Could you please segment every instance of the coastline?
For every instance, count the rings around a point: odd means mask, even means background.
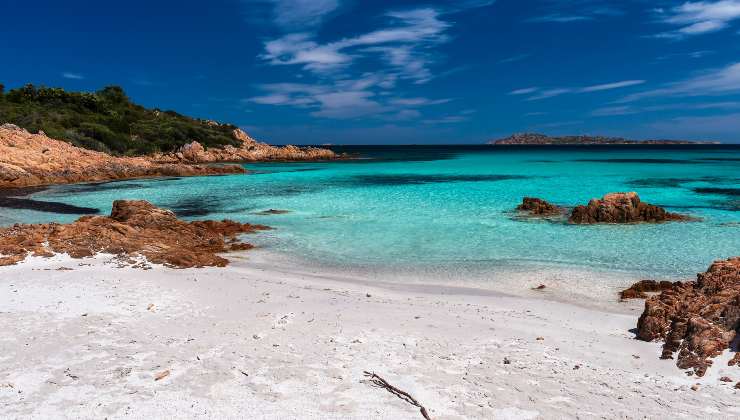
[[[183,177],[240,174],[248,173],[242,165],[228,162],[294,161],[314,161],[334,159],[336,155],[331,150],[315,148],[301,148],[291,145],[279,147],[258,142],[239,129],[233,130],[232,137],[241,143],[240,147],[226,146],[222,149],[212,148],[207,150],[196,141],[182,146],[175,153],[142,156],[124,157],[81,148],[65,141],[51,138],[42,132],[35,134],[12,124],[1,124],[0,129],[0,189],[7,189],[70,184],[166,177]]]
[[[433,418],[520,418],[594,416],[633,418],[676,416],[733,417],[740,413],[735,403],[738,391],[717,378],[736,373],[719,359],[704,378],[687,377],[671,360],[659,360],[660,344],[637,341],[629,330],[635,327],[637,314],[587,308],[544,298],[510,296],[497,292],[430,285],[403,287],[335,272],[299,271],[266,250],[227,255],[234,263],[227,268],[175,270],[156,265],[150,270],[120,268],[105,255],[75,261],[61,254],[48,259],[33,257],[18,265],[0,268],[0,287],[9,298],[0,302],[0,324],[6,333],[0,343],[4,366],[0,373],[0,407],[11,418],[134,417],[183,416],[205,418],[421,418],[417,408],[364,381],[363,370],[375,372],[425,405]],[[165,371],[169,374],[159,381],[153,378]]]

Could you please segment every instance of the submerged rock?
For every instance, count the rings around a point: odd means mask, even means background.
[[[659,295],[650,298],[646,301],[644,311],[637,322],[638,338],[647,341],[664,340],[662,359],[672,359],[677,352],[677,366],[682,369],[690,369],[698,376],[703,376],[712,363],[711,359],[718,356],[729,347],[740,329],[740,256],[724,261],[717,261],[704,273],[698,275],[696,281],[682,283],[677,282]],[[729,364],[735,364],[739,361],[737,355]]]
[[[229,261],[216,254],[223,252],[250,249],[252,245],[239,241],[237,235],[270,228],[259,225],[244,224],[228,220],[220,221],[201,221],[187,222],[179,220],[171,211],[158,208],[146,201],[127,201],[119,200],[114,202],[110,216],[85,216],[70,224],[59,224],[15,225],[9,228],[0,228],[0,266],[14,264],[23,260],[30,254],[37,256],[50,256],[56,253],[67,253],[73,258],[89,257],[99,253],[115,254],[122,260],[130,260],[135,257],[142,256],[152,263],[159,263],[178,268],[213,266],[224,267]]]
[[[267,209],[269,210],[260,211],[253,214],[265,216],[270,215],[278,215],[287,214],[291,212],[289,210],[273,209]]]
[[[527,213],[534,216],[552,216],[561,214],[562,212],[561,208],[539,198],[529,197],[524,197],[522,203],[517,208],[518,211]]]
[[[640,222],[657,223],[669,221],[686,221],[691,219],[686,216],[674,213],[670,213],[660,207],[642,202],[637,193],[633,192],[613,193],[605,195],[602,199],[592,199],[587,206],[578,206],[574,208],[569,219],[569,223],[580,224],[617,223],[636,223]]]

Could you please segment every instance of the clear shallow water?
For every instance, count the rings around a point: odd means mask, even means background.
[[[376,270],[430,272],[475,272],[481,275],[510,268],[547,267],[624,271],[646,276],[687,277],[704,270],[712,260],[740,254],[740,147],[602,147],[502,148],[472,147],[384,147],[343,149],[363,156],[360,160],[331,163],[249,164],[252,175],[128,181],[91,185],[57,186],[31,195],[32,199],[96,208],[107,214],[114,199],[144,199],[171,209],[186,218],[225,218],[267,224],[278,230],[250,238],[261,246],[321,264]],[[536,220],[516,220],[512,211],[524,196],[538,196],[560,205],[572,206],[613,191],[637,191],[645,201],[702,218],[701,222],[652,225],[575,226]],[[0,224],[74,220],[78,215],[19,210],[0,209]],[[268,209],[290,210],[286,215],[260,216],[253,213]]]

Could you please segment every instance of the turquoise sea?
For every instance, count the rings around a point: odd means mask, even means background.
[[[0,208],[0,224],[75,220],[84,211],[108,212],[114,199],[144,199],[173,210],[184,218],[227,218],[269,225],[277,229],[249,239],[267,249],[319,264],[377,270],[420,270],[424,272],[474,271],[479,274],[508,267],[562,267],[633,272],[637,275],[677,278],[690,277],[716,259],[740,255],[740,146],[619,146],[585,147],[382,146],[335,148],[358,158],[340,162],[248,164],[250,175],[143,180],[52,187],[34,192],[25,199],[70,205],[49,205],[46,211]],[[638,191],[642,200],[701,218],[700,222],[659,224],[580,226],[537,220],[522,220],[512,211],[524,196],[536,196],[564,206],[573,206],[615,191]],[[287,214],[265,216],[254,214],[269,209],[290,210]]]

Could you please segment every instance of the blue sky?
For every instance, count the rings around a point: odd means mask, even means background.
[[[10,88],[29,83],[91,91],[110,84],[122,85],[134,100],[145,105],[238,124],[258,138],[277,143],[478,143],[517,132],[532,131],[554,134],[599,134],[641,138],[711,139],[740,142],[740,0],[675,1],[647,0],[541,0],[379,1],[340,0],[82,1],[3,0],[3,23],[0,28],[0,82]]]

